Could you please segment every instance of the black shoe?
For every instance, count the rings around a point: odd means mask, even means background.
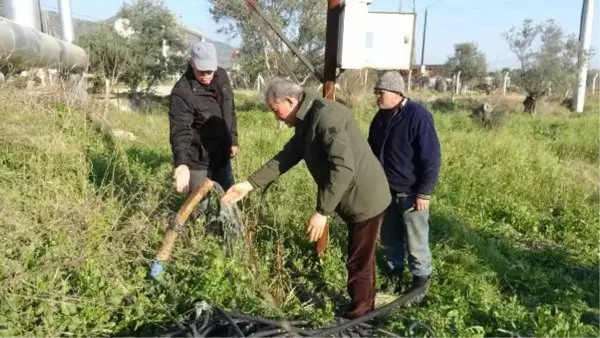
[[[402,284],[403,282],[403,270],[397,269],[392,270],[387,272],[388,277],[386,281],[382,284],[381,291],[385,293],[392,294],[401,294],[403,290]]]
[[[417,288],[423,286],[428,286],[430,280],[430,276],[423,276],[425,277],[417,276],[413,276],[412,285],[412,289]]]
[[[409,302],[412,305],[417,305],[421,303],[424,299],[427,293],[429,284],[430,282],[430,276],[413,276],[413,279],[411,285],[411,291],[424,286],[425,287],[423,291],[424,292],[419,293],[414,299]]]

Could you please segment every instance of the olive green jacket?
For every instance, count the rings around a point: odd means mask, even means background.
[[[303,159],[318,187],[317,204],[316,211],[327,216],[336,211],[345,221],[353,223],[365,221],[382,213],[391,202],[391,194],[383,169],[369,146],[356,121],[346,107],[335,101],[320,98],[304,93],[296,116],[298,121],[295,127],[295,133],[279,153],[250,176],[248,180],[254,188],[263,188]]]

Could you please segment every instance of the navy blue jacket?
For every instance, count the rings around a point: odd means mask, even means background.
[[[393,193],[405,193],[427,197],[431,195],[438,180],[441,163],[441,147],[434,126],[433,115],[423,106],[407,99],[405,105],[393,115],[388,111],[379,110],[370,125],[368,140],[373,152],[379,159],[383,167],[391,189]]]

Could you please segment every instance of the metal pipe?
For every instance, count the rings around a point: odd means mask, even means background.
[[[323,97],[331,100],[335,100],[335,90],[337,75],[336,73],[337,69],[338,53],[341,6],[341,0],[328,0],[327,20],[326,25],[325,59],[324,70]],[[318,258],[322,259],[327,251],[329,234],[329,224],[326,223],[322,234],[315,244],[315,250]]]
[[[3,0],[5,16],[5,18],[15,22],[23,26],[32,28],[37,31],[41,31],[40,8],[38,0]]]
[[[88,63],[88,56],[83,48],[40,32],[33,28],[24,26],[10,20],[0,17],[0,54],[1,66],[5,68],[12,69],[17,68],[24,69],[32,67],[43,67],[60,69],[61,71],[82,72],[86,70]]]
[[[428,9],[425,10],[424,23],[422,43],[421,59],[420,74],[423,75],[425,71],[424,55],[425,53],[426,33],[427,27]]]
[[[62,39],[70,43],[74,40],[74,32],[72,16],[71,5],[71,0],[58,0],[61,24]]]
[[[186,32],[190,34],[199,38],[204,38],[204,34],[201,32],[191,27],[187,26],[185,26],[185,28]]]

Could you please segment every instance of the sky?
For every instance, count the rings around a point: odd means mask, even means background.
[[[424,64],[442,64],[452,54],[454,44],[469,41],[475,42],[486,55],[489,69],[493,70],[505,67],[518,67],[518,61],[501,35],[513,26],[518,26],[527,18],[531,18],[536,24],[552,18],[568,34],[578,34],[581,16],[582,0],[414,0],[416,6],[417,24],[415,53],[416,57],[416,64],[420,64],[424,15],[425,8],[429,6]],[[207,0],[164,0],[165,4],[187,25],[202,31],[209,38],[235,46],[239,45],[239,39],[231,39],[216,32],[219,26],[215,24],[209,12],[210,5]],[[71,0],[73,17],[91,20],[99,20],[111,17],[118,11],[124,0],[104,0],[100,1],[80,0]],[[378,10],[397,11],[402,5],[402,11],[413,12],[413,0],[374,0],[368,10]],[[600,69],[599,1],[595,1],[592,36],[592,47],[597,52],[590,63],[590,68]],[[45,8],[56,9],[56,1],[43,0]]]

